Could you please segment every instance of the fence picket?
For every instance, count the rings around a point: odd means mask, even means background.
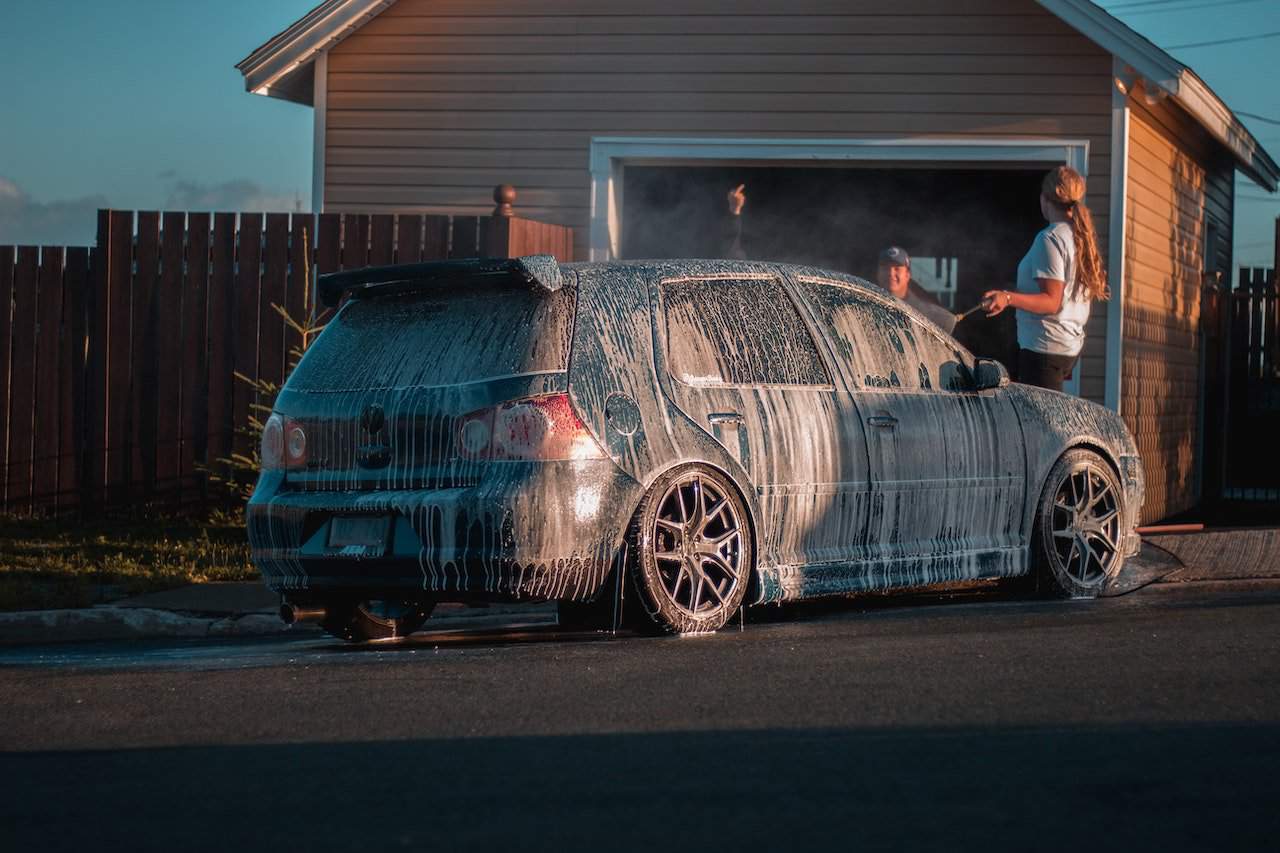
[[[9,412],[7,407],[9,398],[12,339],[12,311],[16,254],[14,246],[0,246],[0,377],[0,503],[5,505],[7,488],[9,453]]]
[[[307,278],[307,272],[315,254],[314,218],[308,214],[295,214],[293,218],[288,261],[288,277],[285,307],[290,317],[299,323],[304,323],[313,303],[308,292],[310,284]],[[295,358],[294,351],[300,351],[303,343],[301,334],[286,324],[284,342],[284,358],[286,376]]]
[[[155,490],[168,495],[176,494],[180,469],[180,440],[181,372],[183,357],[182,326],[183,275],[185,259],[186,213],[169,211],[163,214],[160,265],[160,276],[153,299],[156,306],[156,317],[154,349],[157,354],[155,394],[158,402],[157,408],[155,450]]]
[[[107,415],[107,349],[109,274],[108,252],[110,217],[106,211],[99,211],[98,245],[90,249],[90,277],[85,296],[85,311],[87,344],[84,382],[83,425],[84,452],[82,466],[81,503],[86,511],[91,512],[103,506],[105,499]]]
[[[157,334],[158,316],[155,302],[160,260],[160,214],[154,211],[139,211],[137,217],[131,307],[131,346],[129,446],[130,450],[130,477],[135,500],[145,501],[154,489],[156,456],[156,421],[159,395],[155,392],[157,379]]]
[[[235,270],[236,262],[236,215],[231,213],[216,213],[214,217],[210,262],[210,279],[207,303],[208,393],[207,403],[204,465],[215,466],[217,461],[228,458],[232,450],[232,425],[236,290]]]
[[[480,237],[479,232],[481,216],[454,216],[449,247],[448,258],[471,258],[480,256]]]
[[[342,269],[362,268],[369,265],[369,240],[370,216],[365,214],[344,215],[344,232],[342,252]]]
[[[70,247],[66,251],[63,285],[62,314],[59,354],[59,373],[58,480],[56,508],[60,510],[80,505],[84,455],[88,445],[84,442],[85,414],[86,301],[90,277],[90,250],[84,247]]]
[[[110,217],[107,275],[109,284],[106,333],[106,393],[105,410],[107,421],[104,443],[106,454],[106,471],[104,483],[104,500],[112,504],[122,504],[128,500],[130,466],[129,419],[131,404],[131,311],[133,252],[133,213],[129,211],[110,211]]]
[[[191,213],[188,218],[186,263],[183,284],[181,398],[180,402],[179,433],[181,443],[179,472],[182,501],[195,497],[204,497],[204,490],[196,466],[204,460],[206,448],[208,381],[206,358],[208,283],[210,263],[210,216],[206,213]]]
[[[422,261],[449,258],[449,243],[452,226],[451,217],[440,215],[424,215],[424,221]]]
[[[416,214],[402,214],[398,217],[397,232],[397,263],[416,263],[423,260],[423,216]]]
[[[64,248],[47,246],[41,249],[37,303],[32,490],[33,506],[55,508],[58,488],[58,456],[60,388],[59,353],[62,319]]]
[[[262,214],[247,213],[241,215],[235,297],[234,370],[254,382],[258,376],[258,323],[261,298],[260,283],[260,270],[262,246]],[[233,453],[251,458],[253,441],[249,423],[254,397],[253,389],[243,380],[235,379],[232,384]]]
[[[34,431],[37,299],[38,295],[39,249],[34,246],[20,246],[17,251],[17,260],[15,268],[12,361],[8,419],[10,428],[7,501],[11,511],[30,512],[34,442]]]
[[[316,273],[322,274],[342,269],[341,255],[342,247],[342,218],[337,214],[328,213],[319,215],[317,244],[314,248],[315,256]]]
[[[1261,378],[1262,347],[1262,338],[1264,323],[1264,309],[1263,290],[1261,286],[1260,270],[1255,270],[1251,281],[1250,294],[1249,345],[1249,355],[1248,378],[1255,380]]]
[[[264,247],[264,267],[259,305],[259,378],[278,386],[282,384],[284,375],[285,321],[272,305],[287,306],[287,269],[289,249],[289,214],[268,214],[266,218],[266,241]]]
[[[370,217],[371,225],[371,241],[369,259],[369,265],[388,265],[394,263],[394,240],[395,216],[391,214],[376,214]]]

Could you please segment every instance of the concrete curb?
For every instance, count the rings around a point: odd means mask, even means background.
[[[41,611],[0,612],[0,647],[7,646],[160,638],[220,638],[266,636],[290,633],[298,635],[323,633],[312,625],[289,627],[274,613],[205,614],[139,607],[130,605]],[[502,605],[482,608],[442,605],[430,621],[427,630],[451,630],[473,628],[491,628],[509,621],[555,622],[554,604],[539,603],[528,605]]]
[[[283,632],[288,628],[274,615],[256,613],[213,616],[192,615],[157,609],[106,606],[92,608],[0,613],[0,645],[45,644],[55,642],[89,641],[167,637],[228,637],[259,636]]]

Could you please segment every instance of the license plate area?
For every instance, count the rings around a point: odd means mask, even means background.
[[[386,551],[390,528],[390,516],[335,516],[330,520],[327,545],[329,549],[355,556],[381,556]]]

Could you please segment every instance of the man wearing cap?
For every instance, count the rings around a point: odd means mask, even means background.
[[[877,274],[877,283],[884,289],[919,312],[948,334],[952,333],[956,324],[956,316],[939,303],[926,291],[911,279],[909,254],[899,246],[891,246],[880,253]]]

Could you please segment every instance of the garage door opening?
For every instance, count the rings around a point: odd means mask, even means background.
[[[904,247],[913,257],[913,277],[947,306],[961,311],[977,303],[986,289],[1012,288],[1018,263],[1036,232],[1044,225],[1038,204],[1039,189],[1046,167],[955,168],[885,167],[828,168],[787,165],[715,166],[627,165],[622,174],[621,256],[625,258],[723,257],[726,252],[727,191],[744,183],[746,203],[742,219],[742,247],[748,258],[815,265],[874,279],[878,253],[890,244]],[[992,321],[976,315],[956,328],[956,336],[976,353],[1012,364],[1017,360],[1012,311]]]

